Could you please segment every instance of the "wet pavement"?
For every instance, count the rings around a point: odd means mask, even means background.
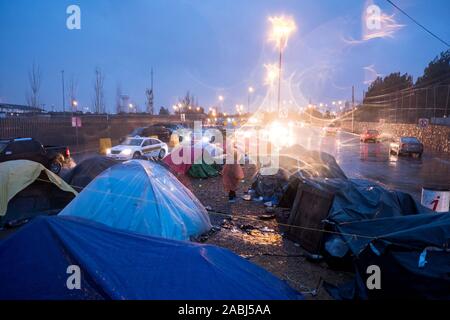
[[[357,135],[340,130],[336,135],[323,136],[322,128],[307,126],[293,128],[288,138],[292,144],[299,144],[308,149],[324,151],[334,156],[344,172],[349,178],[366,179],[376,182],[389,189],[395,189],[410,193],[416,199],[420,201],[422,186],[450,188],[450,154],[439,154],[426,150],[421,158],[415,158],[406,156],[400,157],[389,154],[389,142],[371,143],[361,143]],[[73,155],[74,161],[72,166],[87,158],[94,156],[95,152],[88,151]]]
[[[421,196],[422,186],[450,188],[450,154],[439,154],[426,150],[421,158],[416,158],[409,156],[400,157],[389,154],[389,142],[371,143],[361,143],[358,135],[342,131],[334,135],[323,136],[321,128],[314,127],[297,128],[296,142],[309,149],[320,150],[332,154],[345,173],[350,178],[367,179],[376,182],[389,189],[395,189],[410,193],[418,200]]]

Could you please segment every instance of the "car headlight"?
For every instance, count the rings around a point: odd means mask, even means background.
[[[126,156],[131,155],[132,151],[131,149],[125,149],[121,151],[121,154],[126,155]]]
[[[106,151],[107,156],[108,155],[111,154],[111,148],[107,148]]]

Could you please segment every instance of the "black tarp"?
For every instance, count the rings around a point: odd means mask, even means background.
[[[353,281],[338,288],[328,285],[327,290],[333,297],[340,299],[450,299],[450,213],[423,213],[425,214],[410,215],[343,223],[336,226],[355,257],[354,261],[355,277]],[[380,268],[380,279],[381,289],[367,289],[366,282],[370,274],[366,269],[373,264]],[[364,235],[364,237],[350,236],[352,234]]]
[[[96,177],[105,170],[111,167],[118,162],[108,157],[99,156],[95,156],[84,160],[78,164],[65,175],[64,175],[63,179],[76,190],[80,191],[90,183]]]
[[[287,208],[292,207],[299,181],[303,179],[313,179],[317,178],[326,179],[338,179],[347,180],[346,176],[337,163],[334,157],[327,153],[319,151],[309,150],[299,145],[295,145],[281,150],[278,160],[279,169],[277,173],[273,175],[263,175],[259,173],[256,175],[252,184],[252,188],[256,191],[256,195],[279,202],[279,205]]]

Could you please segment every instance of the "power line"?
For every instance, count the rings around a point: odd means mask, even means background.
[[[389,3],[406,16],[416,24],[423,29],[432,36],[437,39],[448,47],[450,47],[450,44],[448,43],[444,40],[428,29],[407,13],[395,4],[390,0],[385,0]]]

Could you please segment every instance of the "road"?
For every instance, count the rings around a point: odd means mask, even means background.
[[[329,153],[335,157],[338,163],[349,178],[367,179],[376,182],[389,189],[395,189],[410,193],[416,199],[420,201],[422,186],[437,186],[450,188],[450,155],[438,154],[426,150],[422,158],[402,157],[393,156],[389,154],[389,144],[385,142],[381,143],[360,143],[359,136],[343,131],[339,132],[334,136],[323,136],[321,128],[308,126],[303,128],[298,127],[294,129],[294,142],[299,144],[309,149],[320,150]],[[92,151],[74,155],[74,165],[84,159],[96,155]]]
[[[438,154],[425,150],[422,158],[404,157],[398,157],[389,154],[389,143],[385,142],[379,143],[360,143],[358,135],[342,131],[333,136],[322,136],[321,128],[313,127],[297,128],[296,138],[298,143],[309,149],[320,150],[332,154],[338,163],[349,178],[367,179],[378,183],[389,189],[396,189],[409,193],[419,200],[423,186],[437,186],[450,188],[450,155]]]

